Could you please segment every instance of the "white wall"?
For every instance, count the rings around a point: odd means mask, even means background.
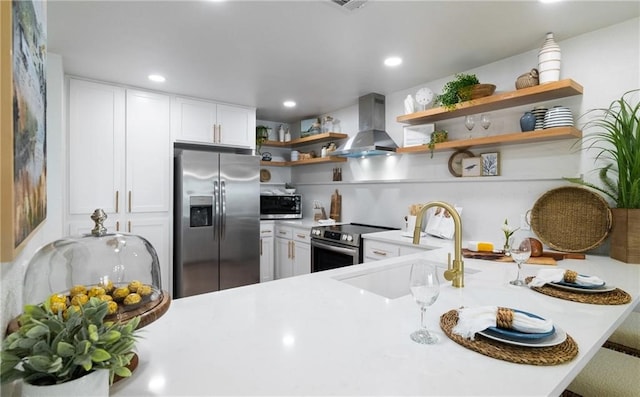
[[[0,263],[1,291],[0,325],[2,323],[1,334],[3,338],[9,320],[21,312],[23,279],[28,262],[34,253],[42,246],[63,236],[63,216],[64,176],[65,152],[64,123],[65,105],[63,87],[64,77],[62,59],[58,54],[47,53],[47,133],[46,139],[47,153],[47,215],[42,227],[38,229],[20,254],[10,263]]]
[[[443,200],[463,207],[463,240],[487,240],[502,245],[503,236],[500,227],[507,217],[510,224],[520,225],[520,216],[532,208],[537,198],[550,189],[567,184],[561,177],[578,176],[583,173],[589,178],[594,179],[592,155],[579,150],[580,144],[574,145],[575,140],[562,140],[553,142],[471,148],[472,152],[477,155],[483,152],[499,151],[501,158],[501,177],[455,178],[449,174],[447,164],[452,151],[436,152],[431,160],[428,154],[351,159],[346,163],[296,167],[292,171],[293,181],[303,195],[304,217],[313,217],[312,200],[321,200],[328,206],[332,192],[338,188],[342,196],[342,218],[347,221],[402,227],[410,204],[438,200]],[[584,121],[577,118],[588,109],[607,106],[625,91],[639,87],[640,53],[639,18],[559,42],[563,59],[561,78],[571,78],[584,86],[584,95],[546,102],[548,106],[560,104],[571,107],[579,128]],[[481,82],[496,84],[498,92],[513,91],[516,77],[537,65],[537,49],[468,71],[456,71],[476,74]],[[420,87],[427,86],[437,94],[452,76],[396,92],[386,93],[386,123],[389,134],[401,146],[403,139],[403,125],[395,121],[397,116],[404,113],[403,100],[409,94],[414,94]],[[519,118],[525,110],[530,110],[534,105],[491,112],[492,124],[487,132],[495,134],[519,131]],[[458,139],[469,134],[463,124],[463,117],[436,124],[438,128],[448,129],[450,139]],[[343,167],[343,183],[331,183],[332,167]],[[342,115],[343,118],[357,118],[357,106],[345,110],[356,113],[355,117]],[[477,124],[472,133],[479,136],[484,130]],[[342,129],[350,134],[357,132],[357,123],[354,129]],[[544,40],[545,32],[540,32],[540,45]]]

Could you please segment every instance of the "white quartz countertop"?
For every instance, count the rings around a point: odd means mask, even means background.
[[[390,230],[386,231],[365,234],[361,237],[365,239],[387,242],[402,245],[411,246],[416,247],[413,243],[413,235],[401,230]],[[420,239],[419,246],[428,249],[445,248],[449,250],[453,250],[453,243],[452,241],[431,236],[423,232]]]
[[[408,291],[408,265],[416,259],[433,258],[444,265],[447,250],[437,249],[422,253],[175,300],[165,315],[143,329],[137,347],[140,363],[133,376],[112,386],[110,396],[283,395],[343,395],[558,396],[638,302],[640,290],[640,266],[622,263],[606,257],[589,256],[587,260],[563,260],[558,266],[580,270],[582,274],[597,275],[631,294],[634,301],[625,305],[598,305],[577,303],[547,296],[524,287],[517,287],[507,284],[515,275],[515,264],[465,259],[465,288],[455,288],[443,280],[439,299],[427,311],[429,327],[441,337],[437,345],[420,345],[410,339],[409,334],[419,327],[419,310]],[[497,305],[521,309],[550,319],[574,338],[579,347],[579,355],[569,363],[553,366],[538,366],[510,363],[479,354],[453,342],[439,328],[439,315],[462,306]],[[346,283],[356,276],[388,269],[387,286],[399,297],[391,298]],[[544,266],[524,265],[524,275],[532,275]]]

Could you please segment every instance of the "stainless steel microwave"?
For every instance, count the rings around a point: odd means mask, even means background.
[[[297,194],[290,194],[286,195],[260,195],[260,219],[298,219],[302,218],[301,195]]]

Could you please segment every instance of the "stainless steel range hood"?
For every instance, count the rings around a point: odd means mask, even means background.
[[[359,98],[359,131],[355,136],[351,137],[335,151],[330,155],[344,157],[364,157],[376,155],[382,155],[393,154],[398,147],[385,130],[385,96],[375,93],[370,93]]]

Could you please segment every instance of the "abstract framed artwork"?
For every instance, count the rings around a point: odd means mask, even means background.
[[[1,118],[0,186],[3,192],[0,202],[0,230],[1,234],[0,257],[1,262],[12,261],[21,250],[37,228],[45,221],[47,209],[46,175],[46,1],[0,1],[0,76]]]
[[[480,156],[481,159],[482,173],[483,176],[496,176],[500,175],[499,158],[499,152],[489,152],[487,153],[482,153]]]

